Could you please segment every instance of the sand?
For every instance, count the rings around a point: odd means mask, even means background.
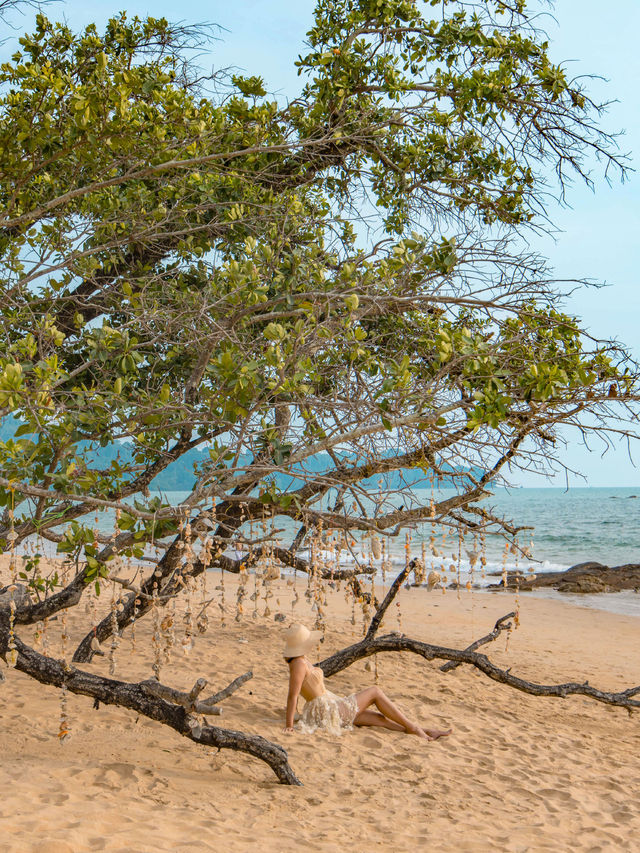
[[[378,656],[379,685],[411,716],[427,724],[455,727],[452,737],[428,744],[408,735],[373,729],[357,729],[339,736],[282,733],[288,671],[280,656],[283,627],[259,605],[260,616],[234,621],[234,579],[226,579],[227,627],[222,633],[220,607],[212,604],[210,627],[186,657],[180,650],[162,672],[162,682],[185,690],[201,675],[217,690],[249,668],[255,677],[224,703],[224,715],[209,722],[260,734],[286,746],[292,766],[304,783],[302,789],[280,786],[266,764],[230,751],[219,753],[192,743],[156,723],[111,706],[93,710],[90,698],[69,696],[71,734],[63,744],[58,741],[59,693],[11,670],[0,688],[0,850],[15,853],[66,853],[92,850],[123,851],[258,850],[262,853],[293,851],[594,851],[640,850],[640,716],[581,698],[543,699],[525,695],[463,667],[444,675],[434,664],[409,655]],[[546,683],[585,679],[602,689],[616,690],[640,683],[640,619],[522,595],[520,628],[487,648],[493,660],[525,678]],[[404,589],[384,628],[460,648],[489,631],[497,618],[513,608],[514,596],[507,593],[446,593]],[[150,678],[152,657],[149,619],[138,627],[134,657],[128,632],[118,652],[118,679]],[[321,658],[360,636],[362,621],[352,627],[343,592],[329,592],[331,613]],[[342,695],[373,684],[374,674],[362,661],[328,681],[329,688]],[[290,614],[291,586],[276,580],[269,608]],[[82,605],[68,623],[75,640],[89,618]],[[309,604],[302,596],[293,620],[313,623]],[[51,654],[58,656],[60,627],[55,621],[48,628]],[[102,659],[86,667],[107,675],[109,662]],[[33,629],[20,630],[28,643]]]

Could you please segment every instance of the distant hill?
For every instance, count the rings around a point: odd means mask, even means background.
[[[151,482],[151,490],[174,491],[189,491],[193,486],[196,479],[194,468],[199,468],[210,460],[207,449],[195,449],[188,452],[178,460],[172,463]],[[103,448],[87,451],[91,457],[91,464],[100,467],[108,467],[111,462],[118,458],[123,462],[131,461],[130,445],[126,443],[114,443]],[[426,484],[426,476],[421,469],[403,469],[385,474],[385,487],[398,489],[410,485],[414,485],[422,481]],[[305,461],[304,467],[300,465],[294,466],[294,471],[320,472],[332,469],[334,464],[328,454],[318,454]],[[0,421],[0,441],[5,441],[13,436],[19,425],[17,420],[10,416]],[[276,477],[279,487],[289,487],[301,481],[290,475],[281,474]],[[361,483],[365,488],[376,489],[381,475],[376,475]]]

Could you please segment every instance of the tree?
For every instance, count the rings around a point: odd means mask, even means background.
[[[12,584],[0,613],[0,649],[9,663],[41,681],[138,710],[202,742],[249,751],[269,762],[282,781],[297,781],[282,749],[263,740],[192,722],[200,688],[178,698],[166,688],[103,679],[42,655],[19,639],[18,631],[79,603],[85,590],[111,576],[122,555],[140,559],[151,542],[163,552],[141,585],[130,588],[122,609],[91,625],[75,651],[74,663],[88,661],[102,642],[176,596],[187,581],[213,566],[237,573],[260,561],[266,547],[281,564],[306,572],[327,573],[299,552],[319,530],[358,532],[377,542],[425,519],[469,532],[494,530],[517,543],[518,527],[479,505],[490,485],[515,466],[541,469],[553,461],[559,427],[601,435],[626,434],[638,397],[637,369],[619,345],[595,341],[565,312],[544,260],[524,248],[527,231],[544,227],[550,171],[554,170],[562,193],[571,173],[584,178],[593,154],[609,168],[625,170],[612,138],[596,125],[600,107],[550,59],[522,0],[424,4],[414,0],[318,0],[307,53],[298,63],[304,84],[299,97],[283,105],[269,99],[262,78],[201,74],[191,55],[204,33],[153,19],[113,18],[101,35],[93,25],[78,35],[38,14],[35,31],[3,67],[0,124],[2,303],[0,414],[18,419],[14,436],[0,443],[1,546],[12,553],[30,536],[50,540],[75,568],[68,583],[35,568],[22,587]],[[189,498],[176,507],[148,490],[156,475],[197,447],[208,451]],[[478,666],[498,678],[484,656],[383,636],[374,650],[404,649]],[[424,502],[404,487],[398,508],[398,478],[410,470],[454,487],[455,495]],[[251,524],[276,517],[296,524],[291,542],[265,544]],[[324,666],[327,674],[370,652],[388,601],[380,605],[363,646]],[[104,536],[82,517],[111,509],[117,512],[117,534]],[[357,576],[372,569],[359,565],[340,572],[362,598]],[[636,707],[635,692],[602,700]],[[224,550],[239,541],[248,551],[236,560]],[[500,679],[526,690],[526,683],[502,673]],[[366,489],[376,479],[376,501]]]

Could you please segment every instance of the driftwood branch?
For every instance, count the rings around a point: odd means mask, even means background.
[[[247,681],[253,677],[253,673],[250,670],[237,678],[226,687],[217,693],[200,701],[198,697],[208,684],[207,679],[199,678],[189,692],[180,691],[162,684],[154,679],[140,682],[140,686],[144,692],[148,694],[180,706],[192,713],[204,715],[222,715],[222,708],[218,707],[219,703],[236,691]]]
[[[209,697],[204,701],[210,704],[214,705],[224,700],[242,686],[247,681],[253,677],[252,671],[247,671],[247,672],[239,676],[226,687],[217,693]]]
[[[81,670],[39,653],[25,644],[16,635],[15,646],[18,653],[16,669],[28,675],[41,683],[59,687],[65,686],[72,693],[91,697],[96,702],[124,707],[170,727],[192,741],[220,749],[229,749],[247,753],[265,762],[282,784],[301,785],[289,764],[286,749],[260,736],[196,723],[185,707],[152,695],[143,688],[142,684],[118,681]],[[8,622],[0,616],[0,655],[5,655],[8,647]]]
[[[493,641],[498,637],[503,630],[510,630],[512,627],[512,623],[506,621],[516,616],[515,612],[511,612],[497,620],[493,629],[490,633],[475,641],[464,650],[470,652],[474,651],[481,646]],[[462,662],[450,661],[440,667],[441,672],[448,672],[460,666]]]
[[[365,638],[361,641],[338,652],[318,664],[327,678],[347,668],[354,663],[375,654],[386,652],[412,652],[430,661],[440,659],[473,666],[493,680],[534,696],[560,697],[564,698],[570,695],[582,695],[603,703],[625,708],[629,711],[640,708],[640,700],[633,698],[640,694],[640,686],[615,693],[599,690],[586,683],[572,682],[553,685],[537,684],[512,675],[510,669],[503,670],[491,662],[486,655],[466,650],[458,650],[435,645],[412,639],[403,635],[392,634],[379,637]]]
[[[415,560],[411,560],[400,572],[393,582],[382,603],[378,608],[371,621],[365,637],[365,641],[372,639],[376,633],[388,608],[397,594],[402,584],[408,576],[415,566]]]

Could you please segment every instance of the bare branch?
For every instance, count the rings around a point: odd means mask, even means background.
[[[570,695],[583,695],[596,701],[630,710],[640,708],[640,701],[633,698],[640,693],[640,686],[615,693],[599,690],[586,683],[571,682],[555,685],[544,685],[522,679],[511,674],[510,670],[503,670],[492,663],[485,655],[469,651],[452,649],[419,641],[400,635],[386,635],[368,640],[363,640],[340,651],[318,664],[327,677],[343,670],[357,661],[375,654],[386,652],[410,652],[429,660],[442,659],[462,664],[468,664],[479,670],[493,680],[534,696],[558,697],[565,698]]]

